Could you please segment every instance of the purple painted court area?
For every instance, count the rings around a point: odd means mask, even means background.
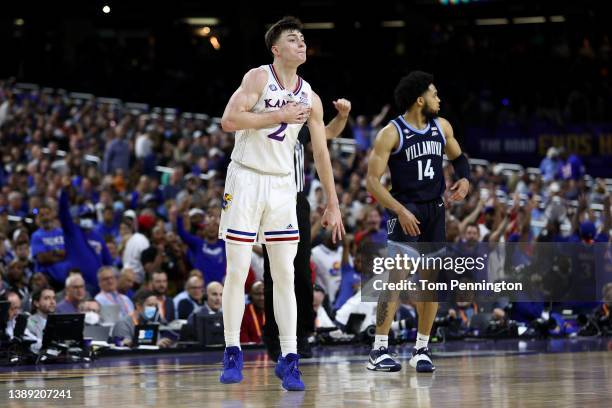
[[[497,340],[459,341],[431,345],[435,359],[460,357],[465,356],[475,357],[488,356],[496,356],[501,357],[520,354],[557,353],[600,351],[612,350],[612,338],[577,338],[575,339],[522,340]],[[60,364],[9,366],[0,366],[0,373],[4,373],[20,371],[36,371],[45,372],[88,367],[115,367],[159,365],[175,369],[182,364],[189,365],[211,365],[200,369],[202,371],[212,371],[219,370],[222,357],[222,351],[202,351],[200,352],[161,352],[142,354],[125,354],[114,356],[101,357],[93,363],[85,364]],[[314,347],[314,358],[301,360],[301,365],[319,365],[345,363],[358,364],[365,364],[369,350],[366,346],[342,346]],[[245,350],[244,362],[267,362],[272,363],[263,349]],[[409,359],[412,345],[404,345],[395,349],[401,360],[405,361]]]

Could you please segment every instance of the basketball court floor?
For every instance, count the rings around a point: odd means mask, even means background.
[[[400,373],[372,373],[365,369],[367,347],[333,346],[315,349],[315,358],[303,361],[301,368],[307,388],[306,392],[285,392],[274,374],[274,366],[263,350],[245,350],[244,382],[236,385],[221,385],[218,381],[221,352],[182,353],[177,354],[106,357],[89,364],[0,367],[0,406],[15,407],[37,406],[86,407],[239,407],[545,407],[612,407],[612,339],[574,339],[576,340],[451,342],[432,346],[438,370],[433,374],[417,374],[407,364],[410,347],[399,348],[398,353],[405,365]],[[11,399],[17,390],[70,390],[71,399]]]

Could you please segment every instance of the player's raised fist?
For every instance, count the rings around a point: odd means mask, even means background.
[[[348,117],[349,114],[351,110],[351,103],[348,99],[341,98],[333,102],[333,104],[339,115],[343,117]]]

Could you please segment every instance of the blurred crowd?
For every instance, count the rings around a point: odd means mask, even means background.
[[[204,115],[141,111],[99,99],[72,97],[62,92],[19,88],[12,81],[0,82],[0,296],[11,302],[10,319],[22,311],[31,312],[27,330],[39,339],[49,313],[85,313],[87,324],[113,323],[112,336],[130,346],[135,325],[144,322],[187,321],[181,336],[194,339],[193,322],[197,315],[222,313],[221,300],[226,261],[224,244],[217,236],[225,174],[233,145],[233,136],[223,132],[214,119]],[[610,242],[610,184],[587,176],[579,156],[553,148],[543,160],[539,171],[530,173],[482,161],[473,161],[471,193],[463,203],[447,203],[447,239],[465,249],[479,242],[516,242],[522,250],[506,255],[514,268],[537,261],[527,247],[536,242]],[[312,211],[312,267],[315,292],[316,327],[345,330],[351,314],[364,313],[363,330],[372,324],[376,305],[360,302],[361,275],[369,273],[360,253],[367,244],[385,244],[387,215],[365,190],[367,160],[374,136],[389,118],[390,106],[385,106],[375,117],[351,117],[347,137],[331,144],[332,167],[348,237],[336,244],[319,224],[326,199],[315,173],[311,152],[306,153],[306,187]],[[261,248],[255,248],[245,292],[244,342],[260,343],[263,324],[263,261]],[[460,320],[469,327],[469,318],[481,309],[472,302],[463,301],[442,309],[440,318]],[[519,320],[520,308],[507,304],[494,306],[490,311],[497,320]],[[397,329],[406,330],[417,319],[409,301],[398,313]],[[609,321],[612,292],[607,288],[595,306]],[[551,312],[549,305],[530,303],[528,322]],[[177,340],[160,337],[159,346],[171,347]],[[452,166],[445,166],[447,184],[453,182]],[[110,307],[118,313],[104,313]],[[502,269],[508,262],[499,260]]]

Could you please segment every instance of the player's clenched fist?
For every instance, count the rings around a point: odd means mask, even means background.
[[[338,113],[341,117],[348,117],[349,114],[351,110],[351,103],[348,99],[341,98],[333,102],[333,104]]]

